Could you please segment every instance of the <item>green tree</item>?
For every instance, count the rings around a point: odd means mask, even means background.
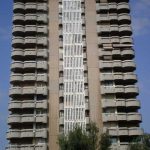
[[[61,135],[59,138],[59,145],[61,150],[90,150],[89,147],[89,142],[90,142],[87,134],[84,130],[83,132],[82,129],[78,126],[76,126],[73,131],[71,131],[67,134],[69,135]]]
[[[141,136],[140,136],[131,143],[129,147],[129,150],[150,150],[150,134],[145,134]]]
[[[110,136],[106,133],[105,133],[101,135],[100,144],[100,150],[110,150],[111,143]]]
[[[100,134],[99,129],[97,128],[95,123],[90,123],[87,129],[87,131],[83,130],[82,129],[81,127],[77,126],[71,131],[66,135],[60,135],[58,139],[58,143],[61,150],[109,150],[109,148],[111,144],[109,136],[105,133],[106,134]]]

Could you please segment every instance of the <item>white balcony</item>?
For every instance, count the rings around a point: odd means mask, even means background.
[[[112,93],[121,93],[119,94],[124,93],[125,93],[125,87],[123,86],[102,86],[101,89],[101,94]]]
[[[37,26],[35,25],[26,25],[25,28],[25,32],[36,32],[37,30]]]
[[[118,61],[116,60],[114,61],[113,62],[113,67],[115,68],[119,68],[117,67],[121,68],[122,67],[122,63],[119,59]]]
[[[47,23],[48,19],[46,14],[38,14],[37,17],[37,21]]]
[[[113,32],[118,32],[119,30],[119,29],[118,25],[111,25],[110,27],[110,31]]]
[[[48,10],[47,3],[38,3],[37,6],[37,10],[47,11]]]
[[[24,138],[33,137],[35,136],[35,132],[31,129],[24,129],[26,130],[21,130],[20,133],[20,137]]]
[[[143,134],[143,130],[139,128],[134,127],[136,128],[132,127],[134,128],[129,128],[129,134],[130,136],[141,135]]]
[[[124,32],[128,33],[129,31],[130,35],[132,33],[132,29],[130,25],[120,25],[119,28],[119,32]]]
[[[20,101],[11,101],[9,104],[8,108],[11,109],[18,109],[22,107],[22,105]]]
[[[119,36],[113,36],[109,39],[111,39],[111,43],[120,43],[120,39]]]
[[[101,4],[96,4],[96,9],[99,10],[99,9],[102,10],[107,10],[108,8],[108,7],[107,3],[99,3]]]
[[[125,74],[124,75],[124,80],[128,80],[137,81],[137,76],[133,73],[127,73]]]
[[[125,113],[119,113],[115,116],[117,117],[117,121],[127,121],[127,114]]]
[[[107,86],[101,86],[101,94],[111,93],[115,93],[115,87],[109,86],[105,87]]]
[[[27,123],[32,122],[30,123],[34,122],[38,122],[47,123],[48,119],[47,120],[47,115],[46,114],[42,114],[38,115],[39,114],[35,115],[29,114],[26,114],[22,115],[9,115],[8,120],[8,124],[24,123]]]
[[[19,138],[20,136],[20,130],[9,130],[9,132],[7,132],[7,139],[14,138]]]
[[[37,67],[38,69],[42,69],[46,70],[48,67],[47,61],[37,61]]]
[[[123,13],[121,14],[119,14],[118,19],[120,21],[131,21],[131,16],[130,18],[129,14]]]
[[[112,61],[100,61],[99,66],[101,68],[112,68],[113,64]]]
[[[127,120],[130,121],[137,121],[141,122],[142,120],[141,114],[137,113],[128,113]]]
[[[11,89],[10,87],[9,94],[10,96],[14,95],[18,95],[22,94],[22,88],[20,87],[12,87]]]
[[[115,86],[115,93],[124,93],[125,91],[124,86]]]
[[[27,100],[26,101],[22,101],[21,103],[21,107],[22,109],[25,108],[35,108],[35,104],[36,102],[35,101]]]
[[[119,49],[115,49],[112,51],[112,55],[116,56],[120,56],[121,55],[121,51]]]
[[[86,117],[86,124],[89,124],[90,122],[90,117]]]
[[[17,69],[23,69],[23,62],[21,61],[13,61],[11,65],[11,68],[12,70]]]
[[[64,110],[64,103],[60,103],[59,106],[59,110]]]
[[[25,49],[24,54],[24,56],[28,57],[27,56],[29,57],[34,56],[36,56],[36,51],[33,49]]]
[[[126,100],[122,99],[117,99],[116,102],[116,106],[119,107],[126,107]]]
[[[114,80],[117,81],[123,80],[123,74],[121,73],[115,73],[114,76]]]
[[[46,86],[44,87],[37,87],[36,92],[38,94],[43,95],[47,95],[48,94],[48,90]]]
[[[23,81],[36,81],[36,77],[35,74],[24,74],[23,79]]]
[[[97,15],[96,18],[98,22],[101,21],[108,21],[109,19],[108,15]]]
[[[21,82],[23,79],[23,75],[21,74],[11,74],[10,79],[11,84],[13,82]]]
[[[117,13],[113,13],[115,14],[111,14],[110,13],[109,18],[111,21],[116,20],[117,21],[118,20],[118,16]]]
[[[38,33],[42,33],[47,34],[48,32],[47,26],[39,26],[38,25],[37,30]]]
[[[100,38],[99,36],[98,41],[98,43],[109,44],[111,43],[111,39],[106,37],[102,37]]]
[[[26,14],[25,17],[25,21],[29,21],[33,22],[37,21],[37,15],[33,14]]]
[[[23,94],[35,94],[35,87],[34,86],[32,87],[24,87],[23,90]]]
[[[22,14],[17,13],[19,14],[14,14],[13,17],[13,22],[15,23],[19,21],[20,22],[24,22],[24,15]]]
[[[117,117],[116,114],[112,113],[104,113],[102,114],[103,122],[113,121],[117,121]]]
[[[22,33],[23,35],[24,31],[24,26],[20,25],[14,25],[12,30],[13,34]]]
[[[109,135],[114,136],[128,136],[128,128],[108,128]]]
[[[23,79],[23,81],[40,81],[47,82],[48,78],[47,79],[47,74],[37,74],[27,73],[29,74],[24,74]]]
[[[37,44],[47,46],[48,43],[47,38],[48,37],[42,37],[40,38],[41,37],[37,38]]]
[[[64,90],[59,90],[59,97],[63,97],[64,95]]]
[[[47,100],[43,100],[41,101],[37,101],[36,104],[36,108],[40,108],[47,109],[48,107],[48,105]]]
[[[37,9],[37,4],[35,3],[26,3],[25,5],[25,9],[28,10],[28,9],[35,10]]]
[[[123,62],[123,68],[129,71],[134,71],[136,67],[136,66],[133,60],[127,60]]]
[[[126,106],[129,107],[138,107],[139,109],[140,105],[140,101],[139,101],[135,99],[128,99],[126,102]]]
[[[34,44],[35,45],[37,41],[37,38],[35,37],[26,37],[25,40],[25,44]]]
[[[115,99],[117,100],[111,99],[104,99],[103,98],[102,103],[103,108],[108,107],[126,107],[126,100],[124,99]]]
[[[111,121],[109,122],[114,121],[127,121],[127,114],[125,113],[117,113],[119,114],[111,113],[103,113],[102,117],[103,115],[103,122],[108,122]]]
[[[119,10],[123,9],[123,10],[127,9],[127,10],[131,9],[129,8],[129,4],[125,2],[120,3],[122,2],[118,3],[118,5],[117,9]]]
[[[88,77],[84,77],[84,83],[88,83]]]
[[[47,82],[48,81],[48,77],[47,74],[37,74],[37,81]]]
[[[87,101],[85,104],[85,109],[88,110],[89,110],[89,103]]]
[[[123,36],[121,37],[120,38],[120,43],[124,43],[122,44],[126,43],[133,44],[133,39],[129,36]]]
[[[110,73],[103,73],[102,75],[101,73],[100,79],[101,81],[108,80],[113,80],[117,81],[122,80],[131,81],[135,81],[136,83],[137,79],[137,78],[135,74],[131,73],[124,73],[126,74],[120,73],[114,73],[116,74]],[[121,66],[117,64],[116,64],[116,66]]]
[[[43,57],[46,58],[48,57],[48,50],[46,49],[38,49],[37,52],[37,56]]]
[[[110,27],[106,25],[107,26],[97,26],[97,31],[100,32],[109,32],[110,31]]]
[[[6,147],[6,150],[47,150],[47,145],[45,144],[33,145],[29,145],[25,144],[27,145],[8,145],[10,146]]]
[[[84,92],[85,92],[85,96],[89,96],[89,92],[88,89],[85,89]]]
[[[11,53],[11,56],[12,58],[23,57],[24,53],[23,49],[13,49]]]
[[[12,46],[14,47],[19,46],[23,46],[24,44],[24,38],[22,37],[13,37],[12,42]]]
[[[45,100],[39,101],[27,100],[25,101],[24,101],[20,104],[22,104],[22,108],[45,108],[46,110],[47,106],[47,101]]]
[[[59,124],[62,125],[64,124],[64,117],[60,117],[59,120]]]
[[[47,138],[47,130],[45,129],[39,129],[35,131],[35,137],[38,137]]]
[[[63,83],[64,82],[64,78],[63,77],[59,77],[59,83]]]
[[[84,70],[86,71],[88,68],[87,64],[84,64]]]
[[[111,149],[114,150],[128,150],[129,146],[128,148],[129,144],[130,143],[121,142],[120,144],[114,143],[111,145]]]
[[[8,124],[17,123],[21,122],[21,120],[20,116],[16,115],[10,115],[8,118],[7,122]]]
[[[47,130],[45,129],[35,129],[37,130],[29,129],[24,129],[22,130],[9,130],[7,133],[7,137],[8,139],[13,138],[21,138],[36,137],[40,137],[47,138]]]
[[[100,79],[101,81],[108,80],[113,80],[114,79],[114,75],[111,73],[101,73],[100,75]]]
[[[35,70],[36,66],[36,62],[34,61],[24,61],[24,69],[33,69],[34,68]]]
[[[25,3],[19,2],[17,2],[13,4],[13,10],[16,12],[20,10],[24,11],[24,7],[25,9],[24,4]]]
[[[116,9],[117,8],[117,4],[115,3],[109,3],[109,9]]]
[[[23,115],[19,116],[19,114],[18,117],[20,117],[20,121],[21,119],[20,123],[32,122],[30,123],[35,122],[35,116],[33,115],[26,114],[28,115]]]
[[[116,106],[116,102],[113,100],[102,100],[102,106],[103,108],[108,107],[115,107]]]
[[[129,56],[133,58],[134,56],[134,51],[131,49],[126,49],[122,51],[121,54],[121,55],[125,57],[125,56],[129,58]]]
[[[139,90],[138,87],[134,86],[126,86],[125,89],[125,93],[138,95],[139,94]]]

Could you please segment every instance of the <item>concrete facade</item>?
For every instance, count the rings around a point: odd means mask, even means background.
[[[111,148],[117,150],[127,150],[128,144],[136,137],[144,133],[140,128],[141,116],[138,112],[141,103],[136,99],[139,93],[137,85],[137,78],[135,73],[136,65],[135,67],[130,13],[129,0],[40,0],[36,1],[22,0],[14,0],[13,14],[12,45],[12,58],[10,82],[11,83],[10,92],[10,98],[9,109],[10,113],[8,120],[9,129],[7,133],[7,137],[9,144],[6,150],[59,150],[57,142],[59,133],[68,133],[73,128],[76,123],[86,129],[90,121],[95,122],[102,132],[108,131],[112,140],[112,144]]]

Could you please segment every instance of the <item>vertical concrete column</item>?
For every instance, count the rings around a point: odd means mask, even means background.
[[[59,131],[59,0],[49,0],[49,150],[59,150],[57,142]]]
[[[97,31],[96,16],[96,4],[95,0],[85,0],[85,11],[86,33],[87,51],[87,56],[88,74],[88,78],[89,92],[89,96],[90,114],[90,120],[96,123],[98,127],[102,129],[103,125],[102,118],[102,111],[101,100],[100,85],[100,81],[99,77],[100,75],[99,70],[98,45]]]

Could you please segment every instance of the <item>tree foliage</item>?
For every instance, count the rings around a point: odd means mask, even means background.
[[[100,134],[99,130],[96,126],[95,123],[91,123],[87,129],[87,131],[81,129],[83,128],[76,126],[73,131],[71,131],[66,135],[60,135],[58,139],[58,143],[61,150],[109,150],[109,148],[111,144],[110,139],[108,135],[103,133],[104,134]]]
[[[150,150],[150,134],[145,134],[141,136],[140,136],[132,142],[130,146],[129,145],[129,150]]]
[[[101,135],[100,146],[100,150],[110,150],[111,141],[109,135],[106,133],[105,133]]]

